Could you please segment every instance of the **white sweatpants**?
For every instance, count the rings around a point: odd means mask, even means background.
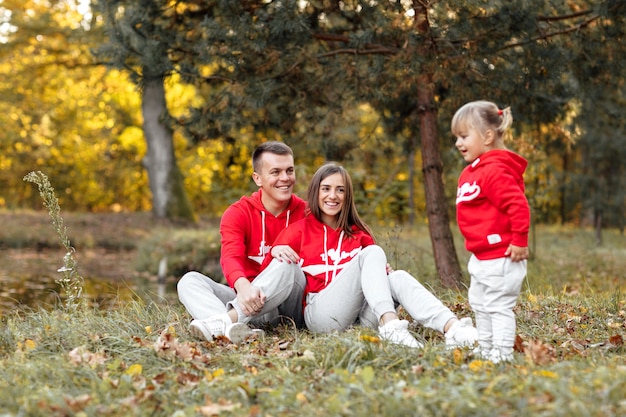
[[[198,272],[192,271],[187,273],[178,281],[177,288],[179,299],[194,319],[206,319],[212,316],[226,313],[231,305],[239,312],[239,322],[260,325],[271,321],[279,316],[286,316],[292,318],[298,327],[302,327],[304,322],[302,309],[303,293],[306,281],[303,273],[298,265],[273,260],[267,268],[263,271],[252,281],[252,285],[258,287],[267,297],[263,308],[258,315],[251,317],[244,316],[236,301],[236,292],[230,286],[219,283]]]
[[[527,272],[527,261],[513,262],[510,257],[506,257],[490,260],[480,260],[472,254],[468,264],[468,271],[471,277],[470,285],[468,293],[468,301],[475,315],[478,338],[480,349],[486,353],[494,348],[506,353],[512,352],[516,333],[516,319],[513,310],[521,291],[521,287]]]
[[[405,271],[399,270],[386,275],[386,255],[380,246],[373,245],[365,248],[349,263],[344,268],[325,289],[318,293],[308,294],[304,315],[306,324],[311,331],[320,332],[342,331],[359,320],[362,325],[373,328],[378,328],[380,316],[388,312],[395,312],[397,306],[402,305],[412,318],[422,325],[442,332],[446,323],[456,316],[443,303],[424,287],[412,276]]]

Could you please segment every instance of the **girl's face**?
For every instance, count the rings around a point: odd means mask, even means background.
[[[329,226],[336,228],[336,222],[340,212],[343,209],[345,197],[345,186],[343,178],[340,173],[335,173],[321,180],[318,198],[318,202],[322,215],[322,222]]]
[[[460,129],[455,145],[462,155],[465,161],[471,163],[475,161],[479,157],[486,152],[492,149],[493,137],[493,131],[489,130],[482,136],[476,129],[470,128]]]

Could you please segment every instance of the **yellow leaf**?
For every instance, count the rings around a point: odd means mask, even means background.
[[[370,383],[374,380],[375,376],[375,374],[374,370],[371,366],[367,366],[362,369],[360,373],[363,380],[365,384],[369,384]]]
[[[299,392],[298,394],[297,392],[296,399],[297,401],[303,403],[307,403],[308,401],[307,397],[306,396],[303,392]]]
[[[469,363],[468,367],[470,371],[475,372],[481,372],[486,369],[490,369],[493,365],[491,362],[487,361],[478,360],[474,360]]]
[[[380,339],[378,337],[366,335],[361,335],[360,338],[361,340],[372,343],[380,343]]]
[[[24,342],[24,349],[28,351],[29,350],[33,350],[36,346],[36,342],[35,342],[31,339],[26,339]]]
[[[147,334],[148,334],[152,333],[152,329],[151,326],[145,326],[145,330]]]
[[[545,370],[541,370],[533,372],[536,375],[542,376],[548,378],[554,379],[558,379],[558,375],[555,373],[551,371]]]
[[[142,365],[140,364],[133,364],[127,369],[125,373],[128,375],[133,376],[141,375],[142,373]]]
[[[453,352],[453,359],[455,364],[458,365],[462,364],[463,362],[463,353],[461,349],[457,348],[455,348]]]

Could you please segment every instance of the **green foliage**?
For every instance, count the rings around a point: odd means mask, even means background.
[[[42,170],[55,179],[61,203],[65,208],[93,211],[151,209],[148,179],[142,163],[146,150],[142,129],[139,94],[133,82],[141,80],[146,67],[171,77],[166,85],[171,116],[162,120],[173,129],[176,152],[187,191],[197,211],[219,215],[227,205],[253,188],[248,160],[252,148],[263,139],[283,140],[295,148],[301,183],[324,159],[338,159],[363,179],[359,199],[378,206],[363,208],[381,223],[395,224],[416,213],[418,221],[426,217],[422,172],[410,168],[422,162],[416,101],[418,74],[432,73],[447,195],[454,196],[455,180],[461,165],[447,133],[450,118],[459,104],[482,97],[513,107],[515,140],[508,145],[531,159],[527,181],[536,221],[587,224],[601,216],[605,225],[623,227],[624,221],[623,125],[619,116],[624,94],[624,5],[617,1],[521,2],[492,1],[436,2],[424,11],[416,2],[294,2],[100,1],[88,15],[79,14],[74,1],[49,4],[30,0],[2,2],[3,19],[11,30],[2,33],[0,52],[0,124],[6,128],[0,142],[0,207],[37,206],[37,198],[20,180],[29,171]],[[105,9],[109,16],[125,17],[124,22],[104,33],[103,19]],[[103,62],[128,69],[135,79],[103,68]],[[424,34],[416,29],[421,17],[428,17],[430,32]],[[96,63],[90,52],[99,49]]]

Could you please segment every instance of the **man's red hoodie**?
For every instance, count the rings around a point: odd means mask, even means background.
[[[287,208],[276,217],[264,208],[261,199],[262,191],[258,190],[249,196],[245,196],[227,208],[222,217],[220,225],[221,241],[221,254],[220,263],[225,277],[229,285],[234,288],[235,281],[242,276],[251,281],[258,275],[266,253],[270,250],[277,235],[290,224],[304,218],[306,203],[294,194]]]
[[[528,246],[528,234],[530,222],[530,214],[529,205],[524,193],[523,175],[528,162],[522,157],[510,151],[504,150],[492,150],[482,155],[464,169],[459,178],[456,201],[458,225],[465,239],[465,248],[481,260],[486,260],[504,257],[509,244],[522,247]]]

